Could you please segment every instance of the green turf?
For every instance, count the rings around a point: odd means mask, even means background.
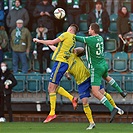
[[[6,122],[8,123],[0,123],[0,133],[133,133],[133,125],[129,123],[127,124],[123,123],[117,124],[111,123],[97,123],[95,128],[92,130],[86,131],[87,123],[52,123],[47,123],[47,124],[32,122],[34,123],[28,122],[16,122],[10,123]]]

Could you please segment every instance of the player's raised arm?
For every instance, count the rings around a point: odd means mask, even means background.
[[[53,45],[49,45],[49,46],[51,49],[51,50],[55,51],[57,47]]]
[[[47,45],[53,45],[58,43],[62,41],[58,38],[57,38],[53,40],[42,40],[35,38],[33,38],[33,42],[36,42],[41,43]]]
[[[83,43],[86,43],[85,37],[79,36],[74,37],[77,39],[75,40]]]

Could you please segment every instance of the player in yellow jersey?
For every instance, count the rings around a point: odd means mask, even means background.
[[[67,71],[68,67],[68,61],[67,61],[74,49],[75,45],[75,35],[78,30],[78,29],[77,25],[73,24],[68,27],[67,32],[62,33],[60,36],[53,40],[40,40],[36,38],[33,39],[34,42],[42,43],[46,45],[51,45],[58,44],[58,45],[52,57],[52,60],[56,62],[54,64],[53,66],[48,87],[49,94],[50,100],[50,107],[51,109],[49,114],[45,120],[44,123],[50,122],[52,120],[56,118],[55,110],[56,102],[56,89],[59,88],[60,88],[59,83],[65,72]],[[69,99],[71,100],[74,107],[75,109],[77,106],[77,102],[78,98],[71,96],[73,95],[66,94],[67,96],[69,95]],[[60,90],[61,92],[61,89]]]
[[[89,122],[90,122],[90,124],[87,128],[86,130],[90,130],[94,128],[95,126],[95,124],[92,116],[92,112],[90,108],[88,103],[88,99],[91,95],[90,96],[91,88],[90,73],[89,71],[84,64],[80,57],[77,57],[80,55],[81,56],[84,50],[83,48],[75,48],[74,51],[76,53],[72,53],[69,59],[68,60],[69,67],[67,72],[68,72],[75,78],[76,82],[78,85],[78,90],[79,96],[82,101],[83,105],[83,109]],[[124,112],[124,111],[116,106],[115,102],[114,101],[110,95],[111,94],[106,93],[102,85],[100,87],[100,92],[105,95],[105,97],[109,100],[113,107],[114,107],[118,109],[118,112],[121,116]],[[58,93],[63,96],[68,97],[64,95],[66,93],[61,93],[59,87],[59,91],[57,88],[57,93]],[[57,48],[53,46],[51,48],[53,51]],[[68,77],[68,74],[67,75]]]

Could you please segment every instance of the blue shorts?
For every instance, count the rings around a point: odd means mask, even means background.
[[[52,71],[50,77],[50,82],[55,83],[53,84],[58,84],[59,86],[59,83],[65,72],[66,72],[68,68],[68,64],[66,63],[61,62],[57,61],[56,61],[53,66]]]
[[[91,91],[91,79],[89,78],[82,83],[78,85],[78,91],[80,99],[87,97],[91,97],[90,93]],[[104,86],[100,85],[100,89],[104,88],[102,87]]]

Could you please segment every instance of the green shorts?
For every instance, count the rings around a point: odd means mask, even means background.
[[[102,78],[106,78],[108,75],[108,65],[106,63],[102,64],[104,63],[100,64],[91,68],[90,67],[91,79],[91,85],[96,86],[100,86],[101,84]]]

